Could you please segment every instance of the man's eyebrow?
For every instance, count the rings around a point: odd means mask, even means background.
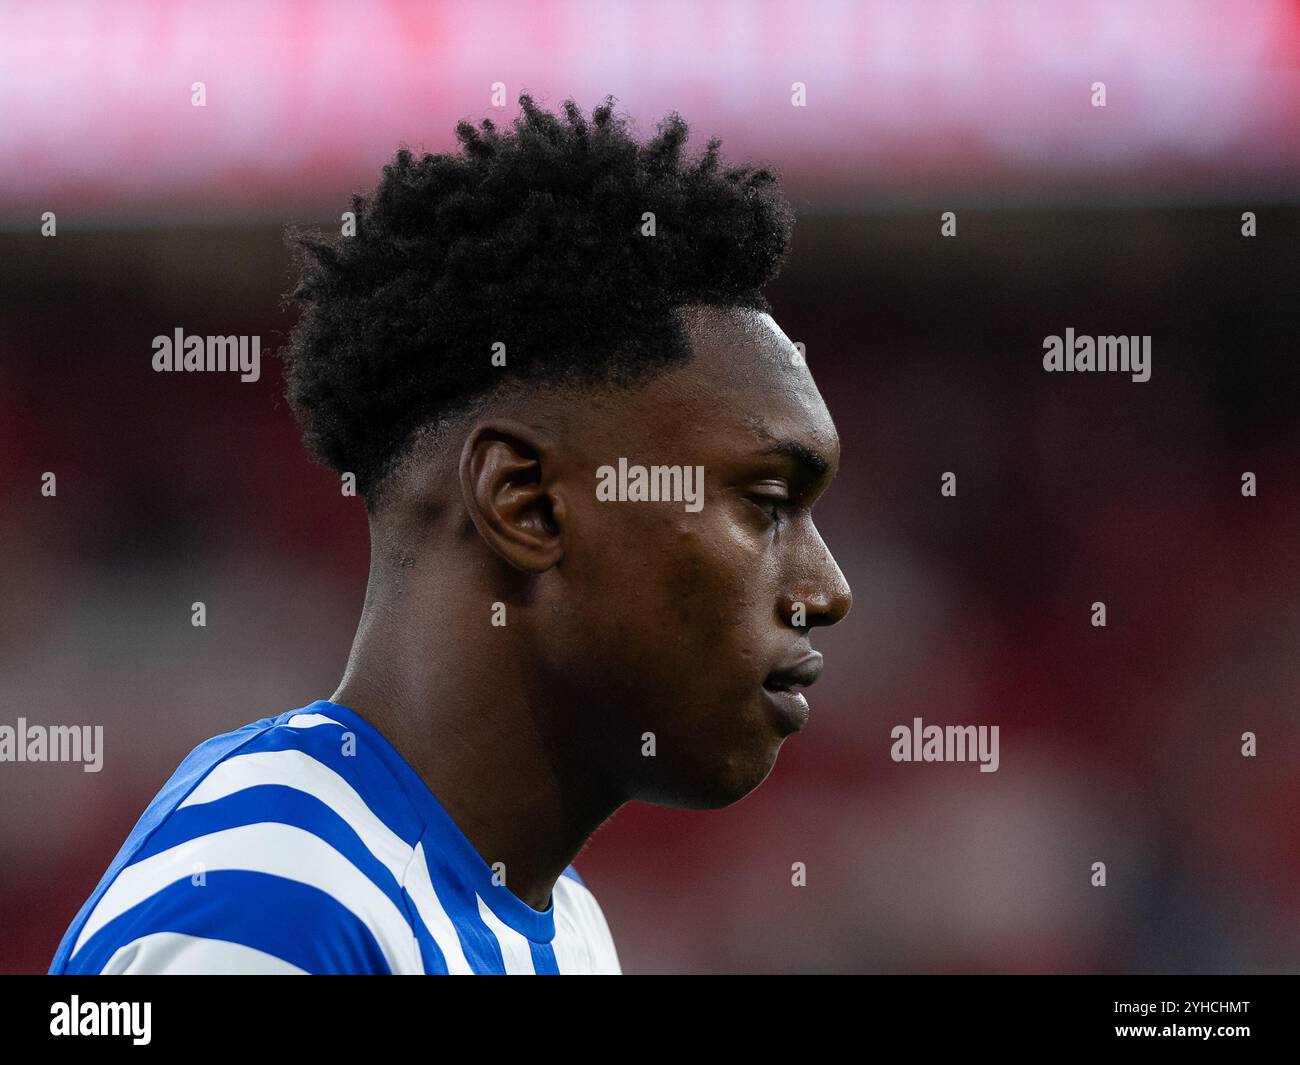
[[[793,459],[805,467],[813,478],[822,477],[830,467],[830,461],[823,453],[798,441],[786,439],[775,442],[761,452],[765,455],[782,455]]]

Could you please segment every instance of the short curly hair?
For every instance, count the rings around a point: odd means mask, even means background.
[[[457,123],[461,154],[395,154],[371,196],[354,195],[355,236],[329,236],[290,229],[288,236],[302,274],[287,300],[302,310],[283,352],[288,396],[312,453],[327,466],[355,474],[358,491],[373,510],[378,488],[419,430],[491,393],[502,381],[592,385],[635,382],[691,357],[677,307],[694,302],[771,310],[761,290],[779,271],[788,253],[793,216],[772,168],[722,166],[716,136],[695,161],[682,158],[689,127],[675,111],[659,123],[657,137],[639,145],[607,96],[588,121],[570,98],[561,117],[544,110],[525,92],[511,130],[502,131],[490,120]],[[497,342],[505,344],[505,367],[493,365]],[[646,235],[647,212],[653,213],[653,235]]]

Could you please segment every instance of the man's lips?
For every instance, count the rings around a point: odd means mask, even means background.
[[[823,670],[823,657],[819,652],[812,651],[790,663],[781,665],[770,673],[763,683],[765,689],[775,692],[788,692],[808,687],[815,683]]]

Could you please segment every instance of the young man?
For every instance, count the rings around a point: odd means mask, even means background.
[[[684,157],[687,126],[672,114],[647,145],[634,140],[608,100],[586,119],[570,100],[557,117],[524,96],[512,131],[460,123],[461,155],[397,155],[372,196],[354,198],[355,233],[330,240],[300,235],[302,314],[286,353],[290,397],[315,455],[355,481],[368,511],[373,552],[364,608],[345,676],[332,698],[245,727],[197,747],[151,805],[60,945],[51,972],[618,973],[617,954],[598,904],[569,865],[600,824],[631,799],[688,809],[727,806],[769,774],[783,740],[805,724],[809,708],[801,692],[822,670],[809,633],[846,615],[851,593],[809,514],[839,462],[836,429],[801,356],[772,319],[761,291],[785,260],[792,218],[769,170],[721,167],[716,139],[693,161]]]

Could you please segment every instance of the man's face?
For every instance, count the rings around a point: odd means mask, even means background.
[[[767,777],[784,738],[803,725],[808,709],[803,696],[784,689],[814,680],[821,662],[810,646],[809,629],[841,620],[852,605],[848,585],[812,522],[811,506],[836,473],[840,446],[832,420],[807,368],[771,317],[749,309],[692,307],[684,313],[695,356],[686,364],[631,392],[601,394],[579,415],[558,479],[567,516],[564,556],[546,593],[549,614],[541,630],[552,696],[574,701],[583,743],[624,798],[703,809],[735,802]],[[622,459],[630,473],[621,486],[630,488],[635,466],[703,469],[702,493],[689,510],[687,500],[638,501],[598,499],[599,467],[618,471]],[[621,487],[605,473],[606,494]]]

